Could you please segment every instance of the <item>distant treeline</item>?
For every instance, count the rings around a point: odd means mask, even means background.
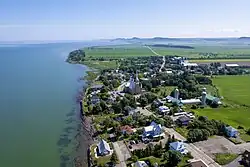
[[[169,48],[173,48],[188,49],[193,49],[195,48],[191,46],[179,45],[171,45],[167,44],[169,45],[163,44],[153,44],[155,45],[150,45],[148,46],[155,47],[160,47]]]

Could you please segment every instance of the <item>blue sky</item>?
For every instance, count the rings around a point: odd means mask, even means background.
[[[0,41],[46,40],[81,40],[102,39],[122,37],[152,37],[156,36],[169,37],[227,37],[250,36],[250,0],[0,0]]]

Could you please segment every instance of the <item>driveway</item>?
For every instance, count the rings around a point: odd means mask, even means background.
[[[123,141],[117,141],[119,142],[114,142],[113,145],[115,151],[117,155],[118,159],[120,163],[115,166],[119,167],[126,167],[126,165],[125,161],[131,157],[130,153]]]

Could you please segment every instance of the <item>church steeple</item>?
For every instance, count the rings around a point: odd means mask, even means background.
[[[138,72],[136,70],[136,81],[138,84],[139,81]]]

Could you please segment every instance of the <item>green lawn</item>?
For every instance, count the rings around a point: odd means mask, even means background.
[[[188,129],[187,129],[184,127],[178,127],[174,129],[176,130],[176,131],[184,137],[187,138],[188,133]]]
[[[213,83],[218,89],[220,93],[224,98],[223,101],[226,101],[233,104],[246,105],[250,107],[249,103],[250,101],[250,76],[218,76],[214,78],[213,79]]]
[[[104,165],[110,161],[111,155],[107,156],[100,157],[96,158],[94,153],[96,148],[98,147],[96,145],[92,145],[91,148],[91,156],[95,162],[96,161],[97,161],[97,165],[103,166]]]
[[[161,91],[157,92],[157,95],[161,97],[163,97],[164,93],[165,93],[166,96],[170,95],[170,93],[177,87],[171,86],[162,86],[157,88],[161,89],[159,90]]]
[[[215,160],[218,164],[223,165],[225,165],[231,162],[237,158],[239,156],[236,154],[222,153],[217,153],[219,154],[215,154]]]
[[[197,115],[206,116],[211,119],[220,120],[236,128],[239,126],[243,126],[246,130],[249,126],[250,128],[250,113],[249,109],[240,107],[238,108],[229,108],[231,107],[226,108],[220,107],[222,108],[215,108],[217,109],[209,108],[195,110],[195,112]]]

